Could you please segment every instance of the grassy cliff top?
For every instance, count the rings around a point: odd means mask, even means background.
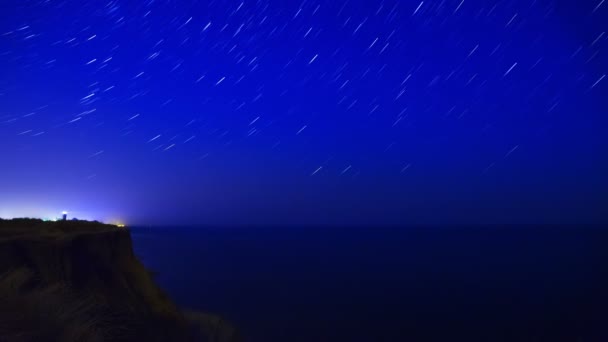
[[[100,233],[119,230],[125,228],[120,228],[115,225],[106,224],[95,221],[72,220],[62,221],[44,221],[40,219],[21,218],[8,220],[0,219],[0,240],[29,237],[50,238],[67,238],[82,234]]]

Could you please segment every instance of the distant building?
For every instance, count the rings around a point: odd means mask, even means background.
[[[65,221],[67,220],[67,213],[65,210],[62,214],[62,220]]]

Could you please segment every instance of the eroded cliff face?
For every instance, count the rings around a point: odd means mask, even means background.
[[[77,341],[111,340],[116,341],[191,341],[193,336],[191,326],[184,316],[154,282],[150,274],[133,254],[131,235],[127,229],[104,225],[80,229],[72,222],[68,228],[56,223],[58,228],[40,233],[33,232],[13,234],[11,229],[3,229],[8,221],[0,223],[0,342],[9,335],[11,341],[30,341],[45,339]],[[201,338],[207,341],[217,340],[209,336]]]
[[[76,234],[57,238],[41,237],[31,237],[8,240],[0,242],[0,272],[8,271],[12,268],[26,268],[35,274],[35,285],[65,284],[75,291],[83,291],[94,292],[109,303],[127,304],[133,312],[149,313],[151,309],[157,314],[175,315],[177,310],[154,284],[148,273],[133,254],[131,238],[128,230],[118,229],[100,232]]]

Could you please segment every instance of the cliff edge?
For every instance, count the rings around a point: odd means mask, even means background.
[[[0,341],[197,341],[239,341],[235,330],[215,316],[183,314],[154,282],[152,277],[133,253],[130,230],[96,222],[76,221],[45,222],[40,220],[19,219],[15,220],[0,220]],[[201,317],[210,317],[205,321],[201,321]]]

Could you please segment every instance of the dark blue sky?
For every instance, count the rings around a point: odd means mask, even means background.
[[[403,224],[430,223],[606,223],[608,206],[607,89],[608,4],[603,1],[320,1],[118,1],[41,1],[3,0],[0,11],[0,217],[28,216],[53,217],[63,210],[81,218],[151,224]]]

